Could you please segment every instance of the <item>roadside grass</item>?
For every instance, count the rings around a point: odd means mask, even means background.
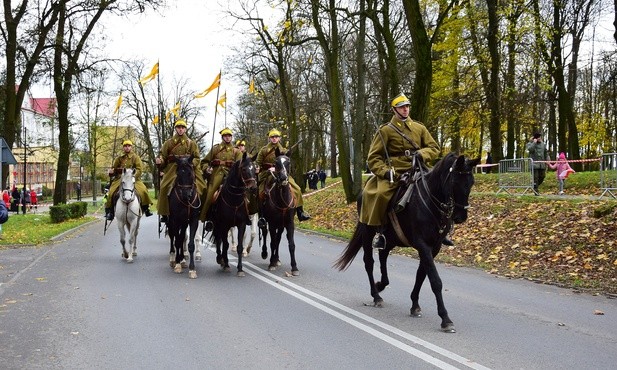
[[[16,246],[33,245],[40,245],[49,242],[52,238],[76,227],[96,219],[94,217],[88,216],[77,219],[68,220],[61,223],[52,223],[48,212],[43,213],[10,214],[9,219],[6,223],[2,225],[2,230],[0,242],[0,249],[4,249]]]

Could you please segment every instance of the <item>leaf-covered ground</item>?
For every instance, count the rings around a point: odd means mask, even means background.
[[[515,278],[521,278],[604,294],[617,294],[617,251],[615,238],[617,234],[617,203],[609,197],[599,201],[596,197],[578,197],[524,196],[501,194],[493,192],[473,192],[470,200],[471,208],[467,222],[456,226],[451,236],[457,246],[443,248],[437,260],[456,265],[480,268],[490,273]],[[340,184],[312,194],[306,194],[305,207],[313,218],[301,224],[302,227],[349,238],[357,221],[356,204],[347,204]],[[396,248],[397,253],[415,255],[415,250]]]

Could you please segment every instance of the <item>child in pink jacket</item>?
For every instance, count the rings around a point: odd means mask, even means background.
[[[549,163],[549,167],[552,169],[556,169],[556,175],[559,185],[559,195],[564,195],[564,186],[565,180],[569,175],[571,173],[575,173],[575,171],[571,168],[566,159],[565,155],[562,151],[559,155],[558,161],[553,164]]]

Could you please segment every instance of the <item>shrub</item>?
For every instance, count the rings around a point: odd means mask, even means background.
[[[71,218],[71,211],[68,205],[64,204],[54,206],[50,206],[50,216],[52,223],[60,223]]]

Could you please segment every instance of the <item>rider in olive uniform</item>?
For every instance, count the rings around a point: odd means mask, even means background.
[[[440,148],[424,125],[409,118],[410,103],[406,96],[401,94],[392,100],[391,105],[394,114],[391,120],[381,125],[374,137],[370,146],[367,160],[369,168],[374,175],[367,182],[363,190],[359,222],[379,230],[386,223],[386,214],[388,203],[398,187],[398,180],[402,174],[411,169],[412,165],[412,154],[418,153],[427,164],[438,156]],[[373,244],[377,248],[383,248],[385,244],[385,239],[382,234],[378,232]]]
[[[106,219],[110,221],[114,219],[114,205],[112,200],[120,186],[122,174],[125,168],[134,168],[135,172],[134,176],[135,180],[135,190],[139,197],[141,202],[141,208],[147,218],[152,215],[149,207],[152,203],[147,188],[140,178],[143,170],[141,158],[131,151],[133,144],[131,140],[124,140],[123,145],[124,154],[114,160],[113,167],[109,169],[108,173],[110,177],[111,182],[105,206]]]
[[[270,171],[274,171],[274,164],[276,156],[274,151],[278,148],[281,154],[285,154],[288,150],[280,144],[280,140],[281,132],[273,128],[268,134],[269,139],[269,143],[259,150],[255,163],[257,168],[260,199],[264,191],[266,183],[271,179]],[[302,193],[300,188],[292,177],[289,175],[289,182],[294,197],[296,201],[296,210],[299,221],[304,221],[311,218],[303,209],[303,202]]]
[[[163,145],[160,156],[156,158],[156,163],[163,173],[160,186],[160,194],[158,204],[158,212],[161,216],[161,222],[167,222],[169,211],[169,195],[176,179],[176,171],[177,165],[175,162],[175,156],[193,155],[193,166],[195,173],[195,183],[199,194],[203,194],[206,185],[200,165],[200,157],[199,148],[196,142],[192,140],[186,135],[187,125],[183,118],[175,122],[175,132],[174,136],[166,141]]]
[[[225,128],[220,131],[222,138],[221,143],[214,145],[210,152],[201,160],[201,168],[208,178],[208,182],[207,187],[204,205],[201,211],[200,219],[202,222],[207,219],[211,221],[208,213],[213,201],[214,193],[219,189],[234,163],[242,158],[242,152],[232,144],[232,132],[230,128]],[[210,228],[210,224],[206,226]]]

